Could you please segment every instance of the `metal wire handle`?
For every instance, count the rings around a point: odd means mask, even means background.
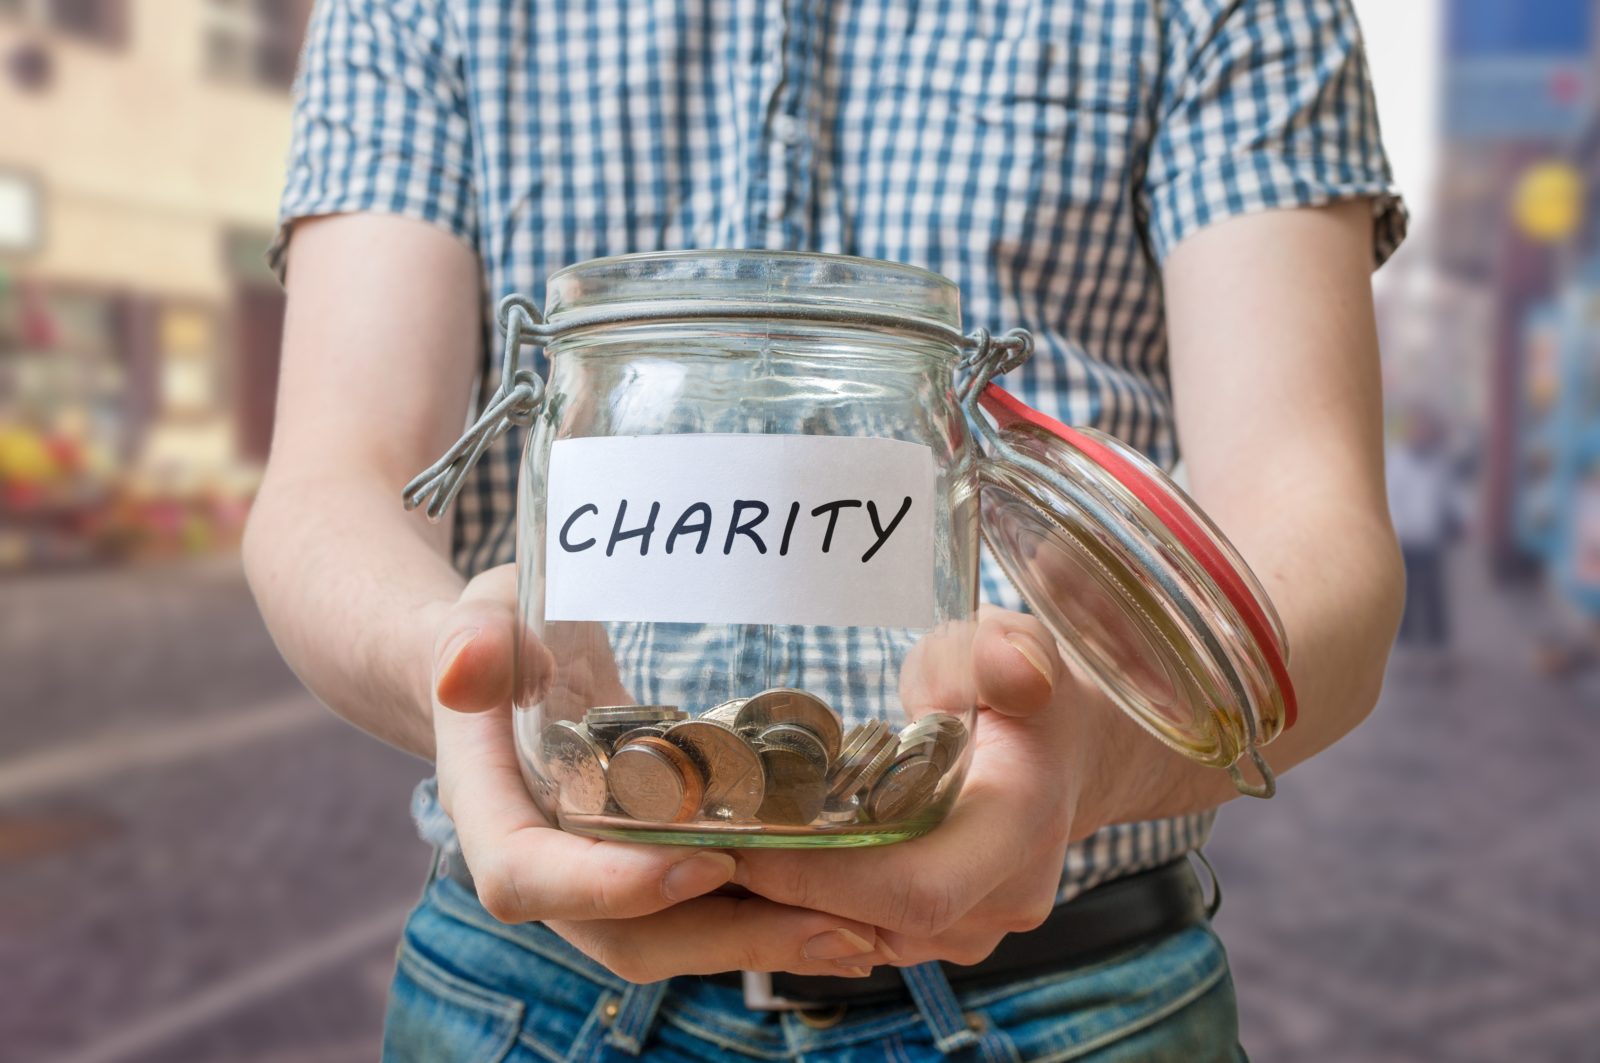
[[[402,497],[407,511],[420,507],[425,501],[428,520],[437,522],[459,493],[470,470],[489,447],[514,425],[528,426],[543,403],[546,383],[533,370],[522,368],[521,358],[526,336],[543,333],[543,323],[536,308],[522,296],[512,295],[501,301],[498,318],[506,333],[505,354],[501,383],[480,416],[445,454],[406,485]]]
[[[922,320],[845,307],[795,305],[778,309],[745,303],[676,305],[670,303],[632,304],[567,315],[557,324],[547,323],[527,297],[512,294],[500,302],[496,319],[505,332],[505,355],[500,384],[479,417],[440,458],[406,485],[402,498],[408,511],[423,506],[430,521],[438,521],[460,492],[469,471],[492,444],[514,425],[529,426],[545,400],[545,382],[532,370],[521,366],[524,346],[543,346],[559,335],[582,328],[650,322],[747,319],[878,329],[946,342],[966,351],[957,368],[970,373],[968,384],[981,374],[984,384],[1026,361],[1033,351],[1033,337],[1023,329],[1014,329],[995,339],[982,327],[965,336],[955,329]]]

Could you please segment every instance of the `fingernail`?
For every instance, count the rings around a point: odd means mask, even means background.
[[[883,938],[879,937],[877,944],[877,952],[891,963],[900,963],[901,957]]]
[[[848,957],[857,957],[874,951],[873,943],[845,928],[837,928],[814,936],[805,943],[802,952],[803,958],[815,960],[835,960]]]
[[[440,675],[447,671],[462,650],[481,633],[481,629],[476,626],[459,631],[452,635],[439,655],[437,671]]]
[[[871,973],[870,967],[840,965],[839,969],[844,976],[853,977],[868,977]]]
[[[1048,686],[1053,688],[1053,673],[1047,659],[1042,655],[1040,650],[1031,640],[1021,636],[1014,635],[1006,637],[1006,642],[1019,652],[1044,678]]]
[[[736,865],[734,859],[725,853],[713,852],[700,852],[671,866],[662,880],[662,892],[670,900],[676,902],[699,896],[727,883],[733,875]]]

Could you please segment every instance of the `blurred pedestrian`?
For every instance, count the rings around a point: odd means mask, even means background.
[[[1406,651],[1399,664],[1412,663],[1433,679],[1448,679],[1454,670],[1448,577],[1448,548],[1461,533],[1462,521],[1457,478],[1442,419],[1431,409],[1418,403],[1403,411],[1397,436],[1386,449],[1388,495],[1392,521],[1401,545],[1407,583],[1405,606],[1397,643]]]

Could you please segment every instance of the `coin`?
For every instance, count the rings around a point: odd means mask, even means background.
[[[612,749],[617,749],[637,738],[646,737],[662,737],[668,729],[660,725],[653,724],[644,726],[636,727],[619,735],[611,740]]]
[[[901,731],[901,760],[915,751],[921,752],[922,743],[930,739],[935,743],[935,750],[927,754],[939,767],[941,772],[946,771],[958,759],[965,747],[969,736],[967,728],[960,718],[948,713],[931,713],[913,722]]]
[[[813,761],[803,753],[779,746],[770,746],[759,751],[767,782],[765,796],[756,817],[764,823],[787,825],[805,825],[817,818],[825,802],[826,786],[823,774]]]
[[[605,706],[591,709],[585,714],[584,723],[593,735],[616,746],[622,736],[640,727],[653,726],[663,728],[673,722],[686,718],[687,714],[673,706],[647,705]]]
[[[840,756],[830,780],[829,793],[830,800],[849,798],[864,789],[868,789],[895,758],[899,745],[895,736],[882,721],[872,720],[851,729],[844,737]]]
[[[561,804],[574,813],[599,815],[605,811],[607,788],[606,780],[607,756],[603,747],[597,743],[580,723],[563,720],[554,722],[544,730],[541,742],[545,775],[558,784]]]
[[[763,803],[766,786],[762,763],[756,751],[727,724],[702,718],[675,723],[666,731],[665,738],[688,753],[705,779],[705,789],[702,807],[705,813],[719,818],[747,820],[755,816]]]
[[[806,728],[821,739],[829,763],[839,756],[842,737],[842,730],[839,718],[827,704],[815,696],[804,691],[787,688],[772,688],[754,695],[739,709],[735,726],[742,731],[748,728],[761,731],[774,724],[793,723]]]
[[[829,758],[822,738],[806,727],[791,723],[780,723],[765,728],[758,733],[757,744],[762,747],[774,746],[792,750],[806,756],[817,768],[819,773],[826,776],[829,764]]]
[[[684,751],[661,737],[645,736],[630,742],[613,753],[608,772],[610,793],[622,810],[635,819],[652,822],[681,822],[692,818],[700,808],[704,794],[704,782],[694,763]]]
[[[698,718],[709,721],[734,726],[740,710],[748,700],[747,698],[736,698],[724,702],[700,714]]]
[[[919,812],[933,796],[943,773],[932,760],[920,757],[898,762],[888,769],[875,785],[864,803],[865,812],[873,821],[881,823],[904,820]]]
[[[607,720],[620,718],[644,720],[669,720],[683,718],[684,714],[677,706],[657,705],[623,705],[619,706],[600,706],[592,708],[586,713],[586,719],[596,719]]]

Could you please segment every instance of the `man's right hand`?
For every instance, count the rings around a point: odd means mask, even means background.
[[[874,926],[752,897],[707,896],[734,878],[736,861],[724,852],[587,839],[561,831],[547,821],[530,796],[520,775],[512,728],[512,665],[517,627],[515,566],[507,565],[483,573],[468,584],[441,624],[435,647],[433,712],[440,800],[455,823],[462,851],[486,910],[505,923],[541,921],[580,950],[629,982],[652,982],[679,975],[746,970],[849,977],[865,975],[873,965],[898,959],[883,948]],[[553,654],[530,638],[524,646],[524,688],[547,690],[568,685]]]

